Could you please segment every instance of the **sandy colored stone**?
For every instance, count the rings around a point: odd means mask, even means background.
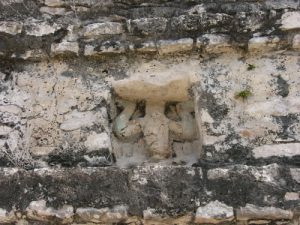
[[[52,44],[51,47],[51,53],[52,55],[56,55],[73,54],[78,55],[79,51],[79,44],[76,42],[70,42],[64,41],[56,44]]]
[[[254,157],[257,158],[265,158],[274,156],[283,157],[291,157],[295,156],[300,155],[300,144],[298,143],[290,143],[286,144],[282,144],[266,145],[261,146],[254,149],[253,148]]]
[[[110,138],[107,133],[104,132],[99,134],[94,132],[92,134],[88,136],[86,141],[84,143],[88,150],[89,151],[95,151],[105,149],[110,149],[111,147]]]
[[[197,209],[195,217],[195,223],[209,223],[216,224],[222,222],[228,221],[232,221],[234,217],[233,210],[233,208],[223,203],[216,200],[216,201],[211,202],[204,206]]]
[[[102,23],[96,23],[90,24],[84,27],[83,30],[83,36],[86,38],[95,38],[101,35],[113,35],[120,34],[124,32],[123,26],[121,23],[113,22],[104,22]]]
[[[295,11],[293,12],[287,12],[282,15],[281,20],[281,24],[282,24],[280,28],[285,31],[296,29],[299,29],[300,27],[300,13],[299,11]]]
[[[44,200],[40,200],[38,201],[32,201],[28,207],[26,208],[27,216],[30,219],[41,221],[52,221],[54,217],[55,218],[59,220],[62,224],[67,224],[72,222],[74,213],[73,212],[73,207],[68,205],[65,205],[61,208],[56,210],[51,207],[47,207],[46,205],[46,201]]]
[[[7,21],[1,21],[0,24],[0,32],[12,35],[14,35],[18,34],[22,32],[23,24],[19,22]]]
[[[184,39],[172,40],[162,40],[158,42],[158,49],[160,54],[164,54],[178,52],[187,51],[192,50],[193,46],[193,39],[189,38],[182,38]]]
[[[121,205],[120,205],[112,208],[113,209],[107,208],[98,209],[94,208],[77,208],[76,213],[76,214],[79,218],[79,220],[84,222],[105,223],[118,223],[122,221],[124,221],[128,218],[127,211],[127,206]]]
[[[236,210],[236,216],[237,220],[247,220],[266,219],[276,220],[285,219],[290,220],[293,218],[293,214],[291,211],[273,207],[260,207],[250,204],[248,204],[244,207],[242,207]]]
[[[39,37],[47,35],[53,34],[60,29],[61,29],[61,26],[55,23],[51,24],[45,21],[35,20],[36,19],[31,19],[25,22],[25,32],[27,35]]]
[[[298,50],[300,50],[300,34],[296,34],[293,39],[292,45],[293,49]]]

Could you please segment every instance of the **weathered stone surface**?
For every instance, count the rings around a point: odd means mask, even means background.
[[[149,42],[145,42],[136,47],[136,51],[139,52],[149,53],[150,51],[150,53],[157,52],[158,50],[157,46],[156,46],[155,42],[151,41]]]
[[[295,9],[299,8],[299,3],[297,1],[291,0],[268,0],[266,1],[265,2],[266,6],[271,9],[284,9],[286,8]]]
[[[223,53],[228,51],[232,49],[232,46],[230,42],[230,38],[228,35],[220,34],[219,35],[215,34],[206,34],[199,37],[197,39],[197,46],[201,48],[204,48],[206,52],[211,53]]]
[[[103,42],[101,45],[97,46],[87,45],[85,46],[84,55],[89,56],[94,56],[106,54],[115,54],[124,53],[125,51],[125,46],[123,45],[118,41],[106,41],[108,42]]]
[[[40,201],[35,201],[31,202],[27,209],[26,208],[28,218],[31,219],[43,221],[50,221],[54,219],[58,219],[62,224],[67,224],[73,221],[73,215],[74,215],[72,206],[65,205],[60,209],[56,210],[50,207],[46,207],[46,201],[44,200],[38,200]]]
[[[51,47],[51,53],[52,55],[56,55],[73,54],[78,55],[79,51],[79,44],[76,42],[69,42],[66,41],[55,44],[52,44]]]
[[[289,157],[296,156],[300,155],[300,144],[296,143],[288,143],[290,144],[285,144],[267,145],[261,146],[254,149],[253,148],[254,157],[257,158],[265,158],[274,156],[285,157]]]
[[[280,28],[283,30],[287,30],[300,29],[300,12],[298,11],[294,11],[296,12],[287,12],[283,14],[281,20],[281,24],[282,24]]]
[[[8,212],[5,210],[1,208],[0,211],[0,223],[3,224],[7,224],[15,222],[17,219],[17,218],[14,213],[13,211],[9,212]]]
[[[300,198],[299,193],[295,192],[287,192],[285,195],[285,200],[288,201],[296,201],[300,200]]]
[[[82,127],[87,127],[91,126],[96,122],[97,118],[97,116],[91,112],[77,112],[75,111],[70,114],[65,116],[65,121],[60,125],[61,129],[66,131],[70,131],[78,129]]]
[[[279,208],[271,207],[259,207],[249,204],[248,204],[244,207],[242,207],[237,210],[236,213],[237,220],[245,220],[266,219],[276,220],[279,219],[291,219],[293,218],[293,214],[291,211],[285,210]]]
[[[59,8],[45,7],[41,7],[40,10],[41,13],[45,13],[51,15],[61,15],[59,16],[65,15],[66,11],[66,9],[64,8]]]
[[[120,34],[124,32],[124,29],[122,24],[121,23],[111,22],[105,22],[103,23],[98,23],[90,24],[84,27],[83,32],[83,36],[86,38],[97,38],[98,36],[105,35],[109,35]]]
[[[57,24],[51,24],[45,21],[41,21],[33,19],[29,19],[31,20],[26,21],[25,26],[25,31],[27,35],[40,37],[43,36],[53,34],[60,29],[61,29],[61,26]]]
[[[183,38],[185,39],[171,40],[162,40],[158,42],[158,45],[159,53],[163,54],[177,52],[187,51],[192,50],[193,46],[193,39],[189,38]]]
[[[110,138],[107,133],[103,132],[103,133],[98,134],[94,132],[92,134],[88,136],[86,142],[85,140],[85,145],[89,151],[95,151],[105,149],[110,149],[111,147]]]
[[[144,18],[132,20],[130,20],[127,22],[128,30],[134,34],[140,34],[145,35],[161,33],[165,31],[167,26],[167,21],[169,21],[165,18],[157,18],[153,17],[155,18]]]
[[[9,212],[13,209],[18,219],[25,224],[26,208],[33,201],[45,199],[48,207],[38,206],[46,212],[50,208],[46,221],[36,221],[28,220],[27,224],[62,223],[55,213],[66,203],[76,208],[108,209],[110,213],[116,205],[127,205],[129,218],[115,223],[138,224],[192,224],[197,208],[216,200],[235,208],[244,207],[247,203],[260,207],[269,206],[294,211],[298,204],[296,193],[299,189],[299,154],[289,148],[283,147],[284,143],[296,145],[300,140],[299,62],[298,45],[298,27],[299,1],[291,0],[242,1],[224,0],[169,1],[117,0],[9,0],[0,2],[0,120],[0,166],[17,166],[31,169],[39,167],[44,169],[26,171],[11,169],[0,170],[0,207]],[[250,224],[267,223],[290,223],[290,218],[283,221],[273,221],[269,218],[250,219]],[[256,159],[255,152],[266,147],[269,153]],[[80,224],[75,215],[74,224]],[[281,150],[272,147],[277,145]]]
[[[77,208],[76,210],[76,214],[79,218],[79,220],[84,222],[105,223],[119,223],[127,220],[128,216],[127,212],[128,208],[129,207],[122,205],[118,205],[120,206],[116,206],[111,209],[107,208],[98,209],[92,208]]]
[[[298,50],[300,50],[300,34],[298,34],[294,36],[292,44],[293,49]]]
[[[0,24],[0,32],[9,34],[14,35],[18,34],[22,32],[23,24],[19,22],[7,21],[7,22],[5,21],[1,21]]]
[[[225,204],[218,201],[214,201],[202,207],[199,207],[196,212],[195,218],[195,222],[198,223],[211,223],[215,224],[226,221],[230,221],[234,219],[233,208]]]
[[[249,51],[264,51],[273,50],[279,47],[280,41],[279,37],[254,37],[249,40],[248,47]]]
[[[295,168],[291,168],[290,170],[292,177],[296,182],[300,184],[300,169]]]

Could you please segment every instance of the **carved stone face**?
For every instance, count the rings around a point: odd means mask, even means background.
[[[197,130],[195,120],[193,114],[193,110],[191,102],[173,103],[171,106],[162,102],[146,102],[145,109],[145,113],[144,117],[136,118],[133,116],[141,114],[140,110],[134,102],[123,101],[124,109],[116,118],[114,122],[114,132],[117,137],[127,139],[127,141],[134,141],[134,137],[139,136],[143,138],[147,149],[151,158],[158,159],[166,159],[172,157],[172,144],[173,140],[181,141],[188,140],[190,141],[197,138]],[[171,110],[174,112],[166,112]]]
[[[113,123],[113,131],[118,140],[122,140],[127,143],[142,142],[149,156],[154,159],[166,159],[170,158],[174,155],[173,146],[174,141],[181,143],[194,141],[197,137],[198,133],[194,113],[194,104],[191,98],[188,90],[191,85],[189,77],[181,74],[165,73],[156,74],[150,73],[140,73],[127,79],[117,81],[113,82],[113,87],[116,94],[121,101],[123,108],[116,117]],[[145,102],[143,111],[139,106],[140,101]]]

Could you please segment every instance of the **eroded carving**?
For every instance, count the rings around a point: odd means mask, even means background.
[[[145,105],[145,115],[142,117],[143,112],[138,103],[129,101],[122,100],[118,102],[123,104],[124,110],[115,118],[113,129],[116,136],[125,141],[133,141],[139,138],[144,138],[145,144],[150,156],[154,159],[165,159],[171,157],[173,152],[172,149],[172,144],[174,140],[179,141],[191,141],[197,139],[197,128],[194,116],[194,105],[192,101],[181,102],[177,103],[167,104],[164,102],[155,102],[147,101]]]

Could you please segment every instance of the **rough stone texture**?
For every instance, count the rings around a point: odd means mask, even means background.
[[[187,224],[192,221],[196,223],[211,222],[209,223],[223,222],[233,219],[233,208],[238,209],[237,218],[241,220],[260,219],[276,220],[281,219],[290,219],[294,216],[292,211],[279,209],[285,201],[284,207],[290,207],[289,203],[284,200],[287,187],[290,191],[298,187],[292,181],[287,168],[278,166],[279,172],[287,175],[284,177],[277,174],[275,183],[262,179],[258,183],[255,176],[249,176],[249,171],[261,171],[262,177],[269,173],[266,167],[249,167],[245,170],[242,165],[234,167],[227,168],[230,174],[230,178],[216,178],[216,180],[209,180],[205,178],[203,168],[198,167],[168,166],[149,165],[130,169],[121,169],[109,167],[101,168],[37,169],[30,171],[2,168],[0,175],[1,180],[0,184],[1,190],[0,195],[1,207],[9,212],[13,206],[17,212],[26,212],[27,219],[43,221],[57,221],[57,223],[68,223],[73,220],[80,223],[86,222],[106,223],[129,222],[135,216],[149,221],[166,222],[171,219],[186,221],[182,224]],[[259,207],[252,205],[243,206],[248,203],[257,204],[265,207]],[[189,215],[197,209],[194,220]],[[5,211],[5,219],[10,219]],[[232,203],[232,207],[227,205]]]
[[[289,211],[280,209],[279,208],[269,207],[259,207],[249,204],[244,207],[237,210],[237,215],[236,215],[238,220],[248,220],[253,219],[251,220],[258,219],[268,219],[275,220],[276,218],[285,219],[292,219],[293,217],[293,213]]]
[[[218,201],[213,201],[215,202],[211,202],[203,207],[199,207],[196,212],[195,221],[197,223],[211,223],[216,224],[225,221],[229,221],[233,220],[234,216],[233,212],[233,208],[226,205]]]
[[[300,145],[297,143],[292,143],[288,144],[284,144],[270,145],[266,145],[258,147],[254,149],[253,148],[254,157],[257,158],[265,158],[275,156],[284,157],[290,157],[300,155]]]
[[[296,29],[300,29],[300,21],[299,23],[300,17],[300,12],[296,12],[298,11],[294,12],[287,12],[282,15],[281,24],[282,24],[280,28],[283,30],[289,30]]]
[[[192,224],[197,222],[197,211],[211,207],[209,222],[247,224],[297,224],[299,220],[299,176],[300,106],[299,20],[300,4],[295,0],[184,0],[180,1],[152,0],[0,0],[0,209],[0,223],[32,224],[36,225],[69,223],[78,224],[94,223],[113,224]],[[222,210],[228,206],[238,212],[231,222],[231,213],[223,215]],[[199,220],[204,214],[198,213]]]

